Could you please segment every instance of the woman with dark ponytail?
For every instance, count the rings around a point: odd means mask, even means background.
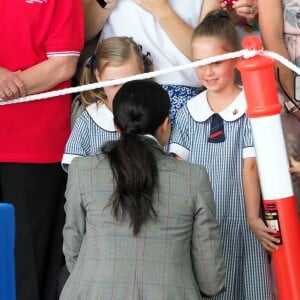
[[[115,125],[120,134],[119,140],[106,143],[102,148],[102,154],[74,159],[70,165],[66,195],[66,222],[63,233],[64,237],[64,252],[70,276],[63,289],[60,299],[113,299],[118,300],[147,299],[151,300],[164,299],[177,300],[202,299],[202,295],[212,296],[221,292],[224,286],[225,272],[222,255],[219,226],[215,218],[215,209],[211,185],[204,167],[187,163],[165,154],[162,147],[167,143],[170,134],[169,103],[168,93],[158,84],[152,81],[143,80],[129,82],[123,85],[116,95],[113,102],[113,112]]]
[[[170,133],[170,120],[168,116],[169,108],[169,98],[167,93],[156,84],[146,81],[141,84],[138,82],[132,82],[125,87],[115,99],[118,102],[113,106],[114,122],[121,134],[120,140],[114,143],[113,147],[109,150],[105,150],[106,146],[102,150],[108,157],[113,171],[116,182],[116,189],[113,194],[112,201],[113,214],[117,219],[119,211],[127,212],[131,220],[134,234],[138,233],[142,224],[151,216],[155,218],[156,214],[152,204],[152,198],[154,190],[158,182],[158,172],[156,160],[152,147],[148,144],[153,144],[160,147],[151,137],[157,135],[163,144],[167,143],[167,139],[163,139],[163,133],[168,138]],[[153,101],[158,98],[160,101]]]

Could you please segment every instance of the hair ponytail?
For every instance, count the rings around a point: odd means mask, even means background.
[[[82,70],[80,81],[80,85],[86,85],[98,82],[95,74],[97,67],[98,59],[97,61],[96,54],[95,54],[94,54],[86,60],[85,66]],[[87,106],[92,103],[95,102],[101,102],[105,101],[106,97],[103,87],[99,89],[95,89],[83,91],[80,94],[81,100],[85,106]],[[97,53],[98,49],[96,52]]]
[[[231,21],[229,15],[226,11],[220,10],[213,10],[207,14],[200,24],[195,28],[192,37],[192,43],[196,38],[205,36],[208,37],[214,37],[218,39],[223,41],[227,51],[237,51],[241,49],[241,45],[240,38],[234,25]]]
[[[169,97],[167,92],[158,84],[152,81],[142,80],[129,82],[123,85],[116,95],[113,102],[113,110],[115,123],[121,132],[121,138],[117,141],[107,143],[102,147],[102,151],[108,158],[113,172],[113,176],[116,184],[116,188],[111,197],[112,212],[115,218],[119,219],[127,214],[131,221],[134,236],[138,234],[143,223],[149,218],[156,218],[156,213],[153,204],[153,195],[155,190],[158,186],[158,170],[155,155],[153,152],[152,140],[143,136],[146,134],[154,135],[159,127],[164,121],[168,115],[169,109]]]
[[[129,215],[133,228],[133,234],[135,235],[139,233],[141,225],[150,216],[156,219],[156,213],[153,206],[152,199],[154,191],[157,186],[158,176],[156,161],[154,155],[150,150],[146,141],[133,132],[123,135],[120,139],[110,151],[108,155],[113,174],[116,184],[116,188],[112,196],[112,214],[118,219],[127,213]]]

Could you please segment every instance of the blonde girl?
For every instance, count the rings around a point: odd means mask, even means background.
[[[80,156],[82,157],[99,153],[101,147],[104,142],[118,139],[119,135],[114,126],[112,110],[112,103],[114,96],[121,86],[116,85],[93,90],[85,91],[80,94],[81,100],[86,108],[76,121],[66,145],[62,161],[63,168],[66,170],[68,166],[74,158]],[[141,47],[132,40],[134,39],[127,37],[113,37],[102,41],[97,47],[93,56],[88,59],[82,74],[81,84],[86,84],[122,78],[139,74],[145,71],[145,65],[149,67],[150,59],[142,54]]]

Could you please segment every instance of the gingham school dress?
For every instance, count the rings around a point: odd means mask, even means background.
[[[93,103],[87,107],[77,120],[72,131],[65,148],[65,152],[63,156],[62,163],[63,167],[66,171],[68,166],[75,157],[82,157],[100,153],[101,151],[101,147],[105,142],[118,139],[120,135],[116,130],[114,126],[113,117],[112,113],[105,104],[99,104]]]
[[[260,243],[247,225],[245,213],[245,206],[243,194],[242,177],[243,158],[255,156],[249,120],[245,114],[246,108],[246,102],[242,91],[232,104],[219,114],[224,121],[225,142],[219,143],[207,143],[210,132],[211,117],[214,113],[209,107],[206,96],[206,90],[189,101],[187,105],[178,111],[170,142],[170,151],[193,163],[201,164],[205,166],[209,174],[214,193],[217,211],[217,218],[221,226],[221,230],[223,245],[224,258],[227,269],[226,292],[213,299],[236,300],[244,299],[255,300],[267,300],[272,299],[272,293],[268,257]]]

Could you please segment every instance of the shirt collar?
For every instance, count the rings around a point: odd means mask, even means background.
[[[91,105],[87,106],[86,110],[90,116],[97,125],[105,130],[110,131],[116,131],[114,124],[113,117],[113,113],[109,110],[105,104],[101,104],[93,103]]]
[[[207,91],[204,91],[187,102],[187,107],[189,112],[194,120],[199,122],[203,122],[209,118],[215,113],[210,107],[207,100]],[[228,121],[233,121],[239,118],[245,113],[247,108],[247,104],[245,98],[244,91],[242,90],[232,103],[226,108],[222,111],[217,113],[222,117],[223,120]]]

